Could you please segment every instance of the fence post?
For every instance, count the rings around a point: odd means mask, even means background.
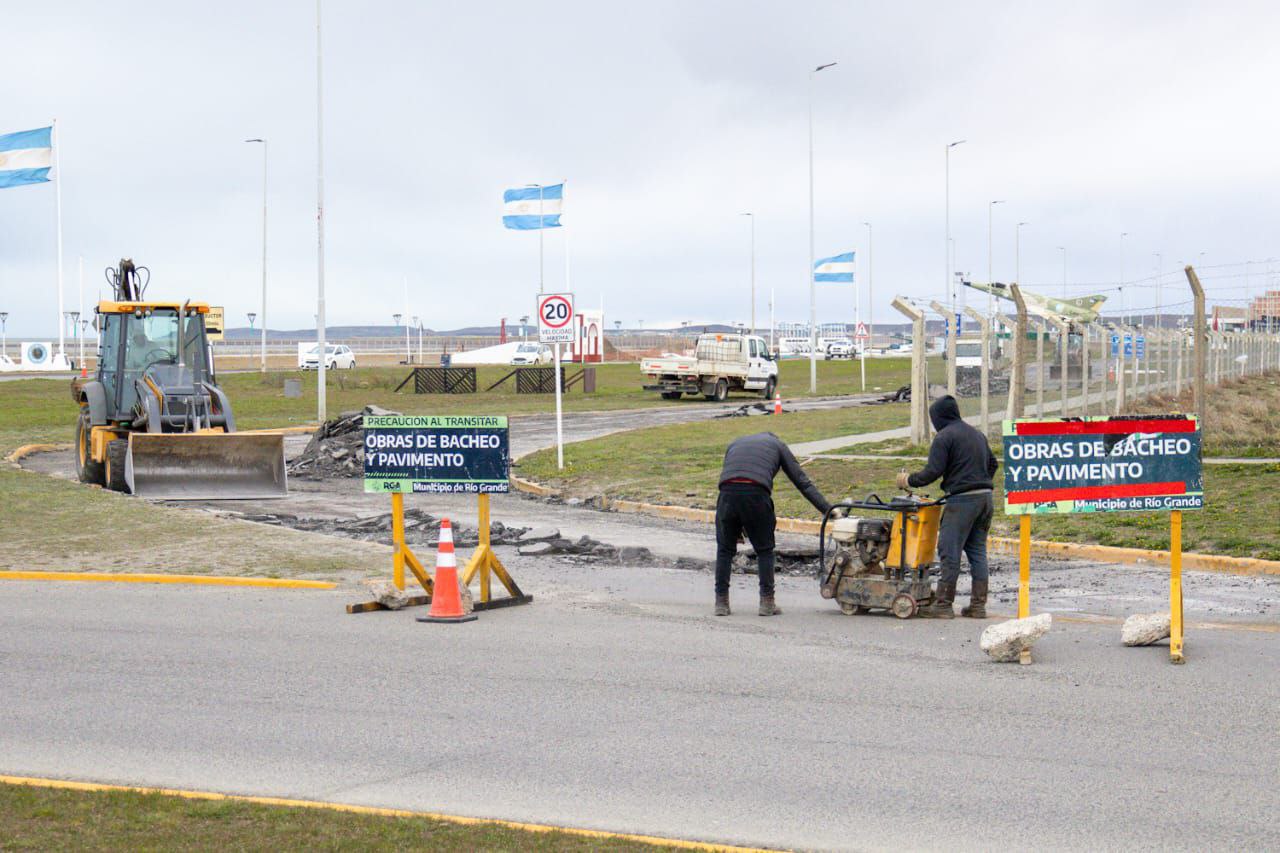
[[[1010,387],[1007,408],[1007,419],[1015,419],[1024,417],[1027,350],[1028,315],[1026,305],[1018,284],[1012,283],[1009,288],[1016,306],[1017,314],[1014,342],[1014,358],[1010,376]]]
[[[1048,329],[1048,323],[1042,320],[1035,324],[1037,337],[1036,342],[1037,374],[1037,390],[1036,394],[1037,418],[1045,418],[1044,396],[1046,375],[1044,357],[1044,342]]]
[[[990,322],[988,318],[971,307],[965,307],[965,312],[978,324],[981,331],[981,337],[982,355],[980,363],[980,409],[981,429],[984,435],[989,435],[990,429],[989,384],[989,365],[991,354]]]
[[[925,345],[924,312],[900,296],[893,299],[892,306],[912,322],[913,330],[913,339],[911,363],[911,384],[910,425],[911,441],[913,445],[924,445],[927,440],[927,400],[928,396],[927,379],[923,365],[925,357]]]
[[[1185,268],[1185,273],[1193,293],[1194,303],[1193,348],[1193,411],[1199,418],[1204,416],[1205,376],[1207,364],[1206,348],[1208,341],[1208,331],[1206,325],[1204,292],[1195,270],[1188,264]]]

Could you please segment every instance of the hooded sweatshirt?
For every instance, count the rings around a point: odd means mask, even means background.
[[[962,419],[956,399],[949,395],[936,400],[929,409],[929,416],[937,433],[931,445],[927,463],[922,470],[908,477],[908,484],[915,489],[923,487],[942,477],[942,491],[948,495],[993,488],[993,476],[999,465],[984,435]]]

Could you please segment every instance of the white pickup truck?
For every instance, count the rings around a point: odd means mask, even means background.
[[[750,335],[707,333],[698,338],[693,356],[669,356],[641,360],[641,370],[650,383],[643,386],[645,391],[659,391],[665,400],[679,399],[682,394],[703,395],[707,400],[724,401],[731,391],[757,392],[767,399],[774,395],[777,385],[777,364],[763,338]]]

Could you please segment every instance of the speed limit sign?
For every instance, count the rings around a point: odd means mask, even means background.
[[[576,337],[572,322],[574,317],[573,294],[569,293],[557,293],[538,295],[537,313],[539,325],[539,340],[543,343],[572,343]]]

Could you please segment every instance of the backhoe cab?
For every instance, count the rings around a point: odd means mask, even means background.
[[[206,303],[147,301],[145,269],[126,259],[106,273],[117,298],[97,305],[98,367],[90,381],[74,380],[71,393],[80,406],[76,440],[78,476],[83,481],[146,497],[173,499],[248,498],[284,496],[287,492],[282,435],[269,433],[237,433],[230,401],[216,383],[212,353],[205,328]]]

